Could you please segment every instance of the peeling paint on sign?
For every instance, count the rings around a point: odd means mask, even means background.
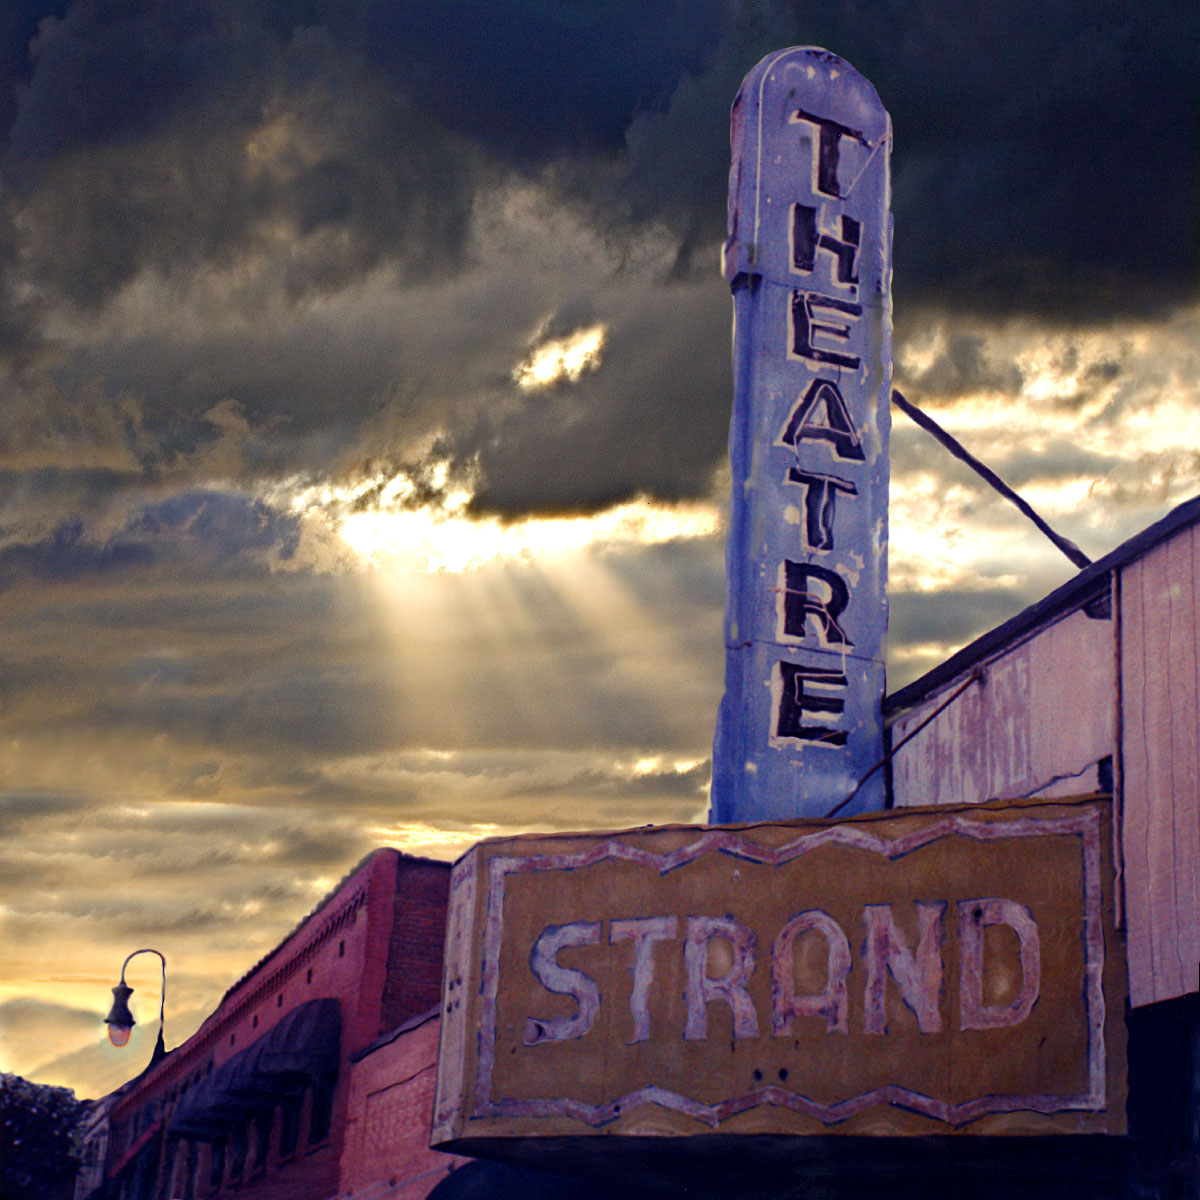
[[[477,894],[459,893],[472,912],[450,918],[475,933],[458,1022],[467,1036],[443,1038],[443,1055],[462,1052],[465,1062],[440,1076],[459,1091],[438,1093],[438,1140],[487,1139],[490,1153],[524,1137],[568,1139],[595,1133],[694,1135],[707,1132],[778,1134],[1116,1133],[1123,1131],[1125,955],[1113,923],[1108,800],[880,812],[838,822],[802,821],[731,828],[667,827],[590,835],[534,836],[480,843],[464,860],[481,883]]]
[[[730,438],[733,508],[727,552],[726,687],[715,738],[712,820],[722,822],[823,815],[845,798],[882,756],[881,702],[884,690],[889,404],[891,369],[889,118],[870,84],[836,55],[815,48],[794,48],[769,56],[747,75],[733,107],[728,239],[722,266],[735,294],[734,407]],[[882,778],[871,778],[847,810],[857,812],[883,807]]]

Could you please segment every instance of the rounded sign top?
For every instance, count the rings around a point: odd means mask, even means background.
[[[790,233],[774,227],[786,221],[792,205],[831,202],[885,239],[890,195],[888,161],[891,139],[890,118],[871,83],[837,55],[818,47],[794,47],[769,54],[745,76],[731,111],[732,166],[730,175],[728,236],[722,269],[730,282],[752,273],[785,279],[791,274],[771,250],[788,245]]]
[[[786,103],[790,99],[802,97],[812,102],[820,98],[823,114],[858,128],[869,137],[886,136],[890,128],[889,117],[873,85],[848,62],[830,51],[817,47],[791,47],[768,54],[745,75],[733,106],[735,133],[739,108],[769,99]]]

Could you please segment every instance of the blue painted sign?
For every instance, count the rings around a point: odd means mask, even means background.
[[[792,48],[768,56],[746,76],[732,109],[729,229],[722,262],[734,296],[734,401],[730,440],[733,485],[727,557],[726,686],[716,729],[711,819],[717,823],[823,816],[844,800],[883,756],[881,708],[885,670],[889,399],[891,385],[890,120],[870,83],[839,57],[818,48]],[[883,772],[875,771],[842,812],[848,814],[883,807]]]

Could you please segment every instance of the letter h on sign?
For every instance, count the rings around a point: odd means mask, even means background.
[[[846,214],[841,215],[841,238],[819,231],[817,208],[796,203],[793,207],[792,232],[792,269],[797,273],[810,273],[816,267],[816,250],[821,249],[830,252],[836,261],[835,282],[856,292],[859,280],[856,269],[856,261],[861,235],[861,224]]]

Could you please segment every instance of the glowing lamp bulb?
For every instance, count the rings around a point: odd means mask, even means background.
[[[112,1007],[105,1019],[111,1044],[115,1047],[123,1047],[128,1043],[135,1020],[128,1006],[128,999],[134,990],[124,984],[123,980],[112,989],[114,998]]]

